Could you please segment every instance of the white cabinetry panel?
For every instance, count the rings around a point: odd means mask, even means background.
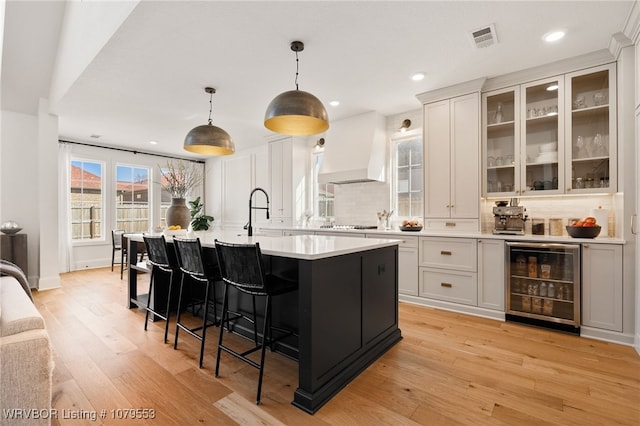
[[[478,306],[481,307],[500,311],[504,311],[505,303],[505,255],[504,240],[482,239],[478,241]]]
[[[622,267],[622,246],[606,244],[583,244],[582,259],[582,324],[586,326],[621,332],[623,320]]]

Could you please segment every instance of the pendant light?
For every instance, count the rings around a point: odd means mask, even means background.
[[[233,154],[235,150],[234,144],[229,134],[224,130],[216,126],[212,125],[211,112],[212,114],[212,96],[216,91],[214,88],[206,87],[205,92],[210,94],[210,106],[208,124],[195,127],[190,131],[185,138],[184,145],[184,149],[194,153],[206,155],[217,156]]]
[[[304,43],[294,40],[291,44],[291,50],[295,52],[296,56],[296,76],[295,81],[296,89],[282,93],[274,98],[268,106],[265,115],[264,124],[266,128],[275,132],[290,135],[311,135],[320,133],[326,131],[329,127],[328,115],[324,106],[320,100],[310,93],[298,89],[298,62],[298,52],[304,51]]]

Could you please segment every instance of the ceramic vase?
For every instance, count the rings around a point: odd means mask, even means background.
[[[186,200],[183,198],[172,198],[172,203],[168,208],[166,214],[166,225],[169,226],[180,225],[182,229],[188,229],[190,222],[190,211],[186,204]]]

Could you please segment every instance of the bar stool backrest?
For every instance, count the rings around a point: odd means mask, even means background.
[[[251,244],[235,244],[218,241],[216,238],[215,243],[216,253],[221,274],[223,281],[247,293],[257,295],[266,295],[268,292],[266,285],[262,256],[259,243]]]
[[[206,280],[206,278],[202,256],[202,250],[199,238],[195,239],[174,238],[173,240],[175,247],[178,261],[181,271],[192,276],[192,277]]]
[[[148,261],[153,265],[167,269],[171,267],[167,250],[166,241],[164,235],[156,236],[150,236],[144,235],[143,237],[146,248],[148,255]]]
[[[122,237],[125,231],[123,230],[112,230],[112,243],[113,249],[121,249],[122,247]]]

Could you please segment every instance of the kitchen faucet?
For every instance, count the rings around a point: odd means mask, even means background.
[[[248,231],[248,236],[253,236],[252,223],[251,225],[252,219],[252,210],[257,209],[266,210],[266,219],[269,219],[269,197],[266,191],[260,187],[256,187],[251,191],[249,201],[249,221],[245,227]],[[253,196],[256,191],[262,192],[266,198],[266,207],[254,207],[252,203]]]

